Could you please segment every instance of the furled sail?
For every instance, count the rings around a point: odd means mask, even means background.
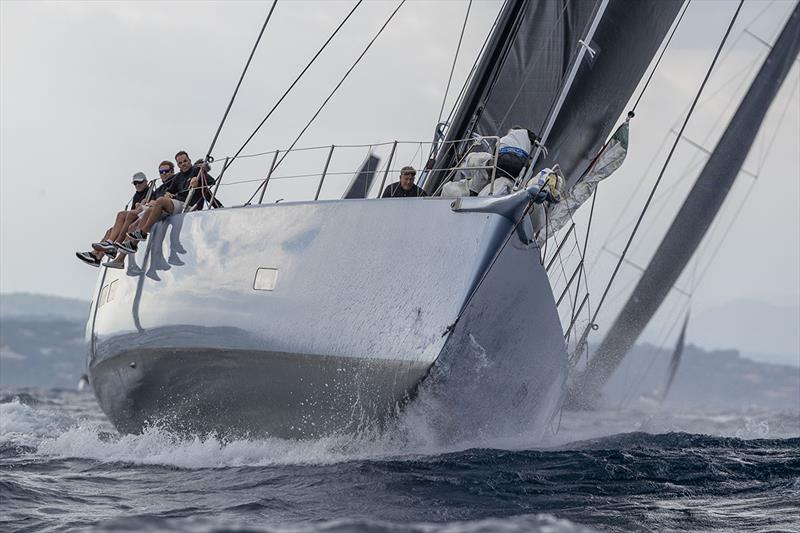
[[[589,405],[595,401],[603,384],[607,381],[654,315],[689,261],[705,235],[738,175],[769,108],[800,50],[800,2],[792,12],[781,33],[711,155],[626,304],[596,351],[584,373],[573,383],[572,400],[578,405]]]
[[[575,182],[559,203],[551,205],[546,218],[548,229],[540,233],[537,241],[541,246],[547,237],[553,235],[572,219],[572,214],[587,200],[592,196],[599,182],[607,178],[621,166],[627,155],[629,136],[629,123],[631,116],[622,124],[618,127],[615,133],[597,156],[585,175]]]
[[[553,118],[549,136],[544,140],[550,154],[536,163],[536,170],[559,164],[567,177],[569,187],[583,174],[602,146],[679,11],[683,0],[643,0],[632,2],[620,0],[507,0],[494,31],[447,132],[446,141],[468,138],[472,135],[501,135],[513,125],[521,125],[541,135],[551,113]],[[446,144],[448,148],[437,155],[435,169],[452,167],[457,159],[451,144]],[[424,185],[428,191],[435,191],[447,173],[434,171]],[[572,83],[567,86],[567,74],[578,57],[582,58]],[[590,27],[594,29],[590,42],[583,42]],[[563,104],[556,110],[554,105],[564,91]],[[580,55],[581,47],[589,47]]]

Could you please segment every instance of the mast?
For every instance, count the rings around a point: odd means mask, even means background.
[[[738,175],[769,108],[800,50],[800,3],[797,3],[781,33],[752,83],[682,206],[627,302],[598,348],[585,371],[576,380],[571,391],[572,400],[578,405],[588,408],[596,400],[602,387],[611,376],[652,318],[688,263],[707,232]]]

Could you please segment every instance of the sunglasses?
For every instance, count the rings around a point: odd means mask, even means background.
[[[145,181],[135,181],[131,183],[134,185],[143,184],[147,182]]]
[[[173,169],[169,168],[171,169],[159,169],[159,174],[167,174],[173,172]]]

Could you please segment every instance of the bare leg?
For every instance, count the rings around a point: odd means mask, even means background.
[[[108,239],[116,242],[117,237],[119,233],[123,227],[124,221],[126,217],[127,211],[121,211],[117,213],[114,225],[107,234],[106,238],[103,240]]]
[[[163,197],[158,199],[148,212],[145,218],[139,227],[140,230],[147,233],[152,227],[161,217],[162,211],[163,211],[170,215],[173,213],[174,207],[170,199]]]
[[[114,229],[117,233],[112,234],[111,239],[115,242],[120,243],[125,240],[125,235],[129,227],[137,220],[138,214],[140,210],[135,211],[131,211],[125,212],[118,229],[116,225]]]

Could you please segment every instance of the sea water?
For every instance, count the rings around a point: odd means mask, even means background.
[[[407,420],[392,431],[378,435],[340,436],[308,441],[269,439],[182,438],[155,427],[140,435],[119,435],[108,423],[90,393],[59,390],[14,389],[0,392],[0,530],[77,529],[108,530],[253,530],[270,531],[565,532],[603,530],[620,531],[800,531],[800,412],[754,411],[704,413],[667,411],[650,404],[590,412],[566,412],[549,427],[545,439],[533,442],[522,436],[442,444],[419,419]]]

